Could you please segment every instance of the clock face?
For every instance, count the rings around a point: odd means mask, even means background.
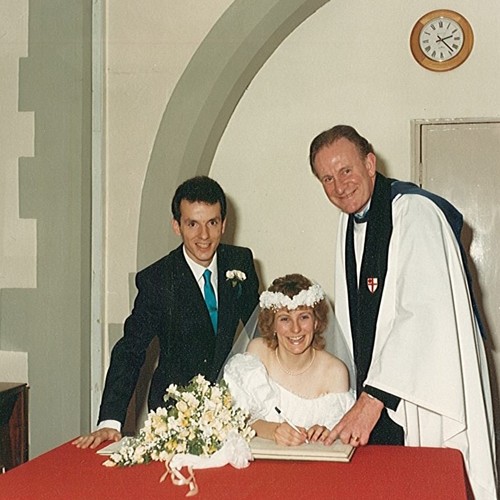
[[[439,62],[446,61],[456,57],[462,48],[464,43],[464,34],[462,29],[458,23],[452,19],[445,17],[440,17],[428,21],[423,27],[420,33],[419,40],[419,44],[422,51],[429,59]]]
[[[422,16],[414,25],[410,37],[410,49],[415,60],[426,69],[433,71],[448,71],[461,65],[470,55],[473,47],[474,35],[470,24],[465,17],[454,11],[446,9],[437,9]]]

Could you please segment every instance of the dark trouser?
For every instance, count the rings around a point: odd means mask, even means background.
[[[369,443],[367,444],[390,445],[404,445],[404,433],[403,428],[394,422],[389,416],[385,407],[382,411],[381,416],[370,436]]]

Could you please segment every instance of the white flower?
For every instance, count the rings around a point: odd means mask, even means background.
[[[182,400],[178,402],[177,401],[176,408],[182,413],[183,413],[187,412],[188,408],[187,404],[183,401]]]
[[[200,405],[200,402],[193,393],[186,393],[184,395],[183,394],[185,402],[189,405],[190,408],[195,409]]]
[[[171,392],[175,393],[177,390],[177,385],[175,384],[170,384],[167,389],[167,392]]]
[[[228,270],[226,273],[226,280],[231,281],[231,283],[233,287],[242,282],[246,280],[246,274],[242,271],[238,270],[234,269],[236,270]]]
[[[222,392],[220,388],[216,386],[214,386],[211,392],[211,396],[210,398],[213,402],[218,403],[222,402],[221,401],[222,396]]]
[[[136,463],[143,463],[144,461],[144,455],[146,454],[146,450],[144,446],[139,446],[135,449],[134,456],[135,457],[133,457]]]
[[[286,308],[289,310],[294,310],[301,306],[312,307],[319,302],[324,299],[325,295],[323,290],[319,285],[315,284],[310,286],[307,290],[302,290],[297,294],[292,297],[287,296],[281,292],[264,291],[260,296],[260,307],[264,309],[270,309],[277,310],[282,308]]]
[[[229,432],[236,432],[244,441],[250,441],[254,434],[253,430],[248,426],[248,414],[240,409],[232,406],[232,399],[224,380],[220,384],[212,385],[203,376],[199,375],[191,380],[185,387],[169,386],[166,396],[176,402],[168,408],[159,408],[155,411],[150,412],[144,426],[136,438],[127,438],[119,451],[111,456],[104,465],[109,466],[119,465],[126,466],[153,461],[169,461],[177,454],[209,456],[215,453],[223,447]]]
[[[165,416],[169,415],[167,409],[163,407],[159,407],[156,411],[156,415]]]

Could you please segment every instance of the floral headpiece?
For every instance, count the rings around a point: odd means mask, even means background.
[[[282,308],[286,308],[289,310],[294,310],[301,306],[312,307],[325,298],[324,290],[317,284],[313,284],[306,290],[302,290],[297,294],[292,297],[287,296],[281,292],[264,291],[260,296],[260,307],[264,309],[270,309],[277,310]]]

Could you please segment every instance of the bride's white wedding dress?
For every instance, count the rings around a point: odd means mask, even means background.
[[[297,395],[278,384],[270,378],[265,367],[258,357],[248,353],[235,354],[227,363],[224,369],[224,379],[227,383],[232,396],[237,406],[250,412],[251,422],[260,419],[279,423],[284,417],[297,426],[303,427],[307,429],[316,424],[325,426],[329,429],[333,428],[336,424],[355,402],[354,391],[335,393],[327,393],[316,398],[308,399]],[[276,407],[280,408],[282,416],[277,413]]]

